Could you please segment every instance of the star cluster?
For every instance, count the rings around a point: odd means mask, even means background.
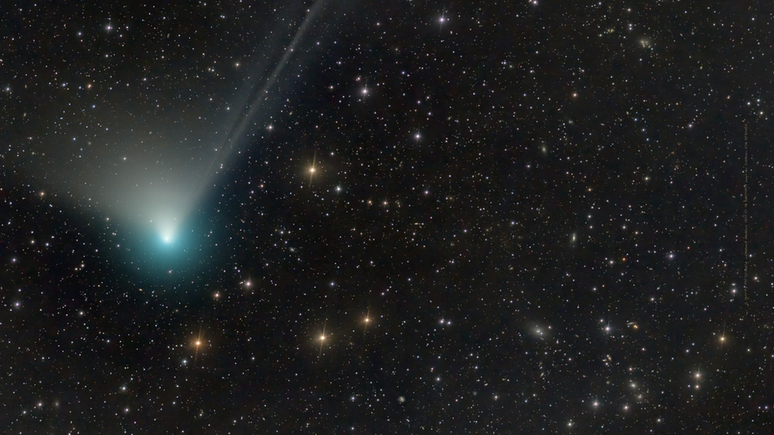
[[[90,2],[20,3],[7,10],[0,49],[0,390],[0,421],[9,433],[456,433],[769,433],[772,429],[772,274],[770,216],[774,153],[765,141],[770,136],[772,15],[763,5],[682,1],[633,2],[360,2],[320,0],[313,2]]]

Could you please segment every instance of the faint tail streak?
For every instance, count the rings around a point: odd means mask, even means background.
[[[743,201],[744,207],[744,253],[745,257],[744,262],[744,296],[745,306],[748,302],[748,294],[747,290],[748,284],[748,263],[749,259],[748,250],[748,176],[748,125],[745,121],[744,128],[744,150],[745,154],[744,159],[744,197]]]
[[[213,160],[203,178],[200,187],[200,191],[206,187],[205,185],[238,147],[240,141],[244,139],[244,135],[249,131],[252,119],[261,107],[261,104],[294,53],[296,47],[319,12],[325,0],[318,0],[312,7],[287,48],[279,62],[260,91],[249,105],[249,109],[234,121],[220,147],[216,156]]]

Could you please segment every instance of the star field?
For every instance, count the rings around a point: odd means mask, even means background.
[[[649,2],[455,2],[319,0],[315,2],[18,2],[6,9],[0,34],[0,422],[8,433],[406,434],[661,433],[767,434],[772,431],[774,348],[772,233],[768,224],[774,185],[771,112],[774,9],[763,3]]]

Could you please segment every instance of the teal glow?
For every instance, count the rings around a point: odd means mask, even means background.
[[[142,225],[121,225],[114,230],[122,235],[119,247],[117,251],[122,258],[122,263],[128,266],[127,270],[131,272],[134,282],[142,288],[175,292],[181,289],[183,284],[193,282],[202,265],[206,263],[212,250],[212,239],[207,236],[211,231],[206,217],[197,211],[189,213],[187,219],[174,221],[174,226],[164,227],[156,220],[145,219]]]

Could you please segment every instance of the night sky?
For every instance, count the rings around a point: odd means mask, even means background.
[[[2,3],[0,58],[0,428],[8,434],[376,434],[695,433],[764,434],[774,432],[774,263],[770,217],[774,209],[774,149],[769,144],[774,86],[774,7],[766,2],[635,1],[252,1],[118,2],[24,1]]]

